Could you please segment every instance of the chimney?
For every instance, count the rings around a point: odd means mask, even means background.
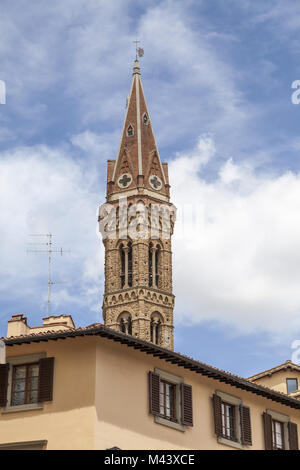
[[[20,336],[28,334],[30,329],[27,325],[27,318],[22,316],[24,315],[22,314],[16,314],[11,316],[13,317],[8,322],[7,337],[16,336]]]

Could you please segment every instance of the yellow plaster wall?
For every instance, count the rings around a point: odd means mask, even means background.
[[[46,353],[50,357],[55,356],[53,401],[45,403],[43,410],[26,411],[3,414],[0,408],[0,444],[15,442],[42,440],[48,440],[47,449],[91,449],[93,445],[94,422],[95,416],[94,410],[95,388],[95,353],[94,338],[79,338],[44,342],[19,346],[7,347],[7,357],[41,353]]]
[[[290,416],[293,422],[297,422],[300,430],[300,411],[279,404],[253,394],[205,377],[159,359],[105,339],[99,339],[97,349],[96,384],[96,416],[95,449],[105,449],[115,446],[125,449],[233,449],[218,443],[215,435],[211,399],[216,390],[222,391],[242,399],[245,405],[250,406],[253,436],[253,446],[248,449],[264,449],[264,440],[262,414],[267,408]],[[194,427],[182,432],[154,422],[154,417],[148,413],[148,371],[155,367],[184,378],[185,382],[193,386]]]

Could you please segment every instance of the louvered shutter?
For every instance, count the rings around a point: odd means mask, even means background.
[[[181,383],[181,421],[183,425],[189,426],[193,426],[193,416],[192,395],[192,386],[187,384]]]
[[[289,439],[289,446],[290,450],[297,450],[299,449],[298,444],[298,439],[297,424],[295,423],[290,422],[288,423]]]
[[[252,445],[252,436],[251,425],[250,412],[250,408],[246,406],[240,405],[240,412],[241,432],[241,440],[242,444],[247,445]]]
[[[7,403],[7,396],[8,380],[9,364],[0,364],[0,407],[5,407]]]
[[[158,415],[160,412],[160,378],[159,374],[157,374],[151,371],[150,370],[148,375],[149,383],[149,412],[154,415]]]
[[[39,372],[38,395],[38,402],[52,401],[53,395],[53,383],[54,361],[54,357],[49,357],[40,359],[39,364]]]
[[[267,450],[271,450],[273,449],[272,434],[272,418],[269,414],[264,412],[263,415],[264,430],[265,444],[265,449]]]
[[[215,428],[215,432],[218,437],[223,435],[222,430],[222,410],[221,406],[222,402],[221,398],[218,395],[214,394],[212,399],[213,403],[214,419]]]

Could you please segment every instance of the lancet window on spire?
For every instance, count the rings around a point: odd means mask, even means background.
[[[127,136],[130,137],[134,135],[134,129],[132,125],[130,123],[129,126],[127,128]]]
[[[144,113],[143,116],[142,120],[143,118],[143,124],[146,125],[147,125],[149,121],[148,117],[146,113]]]
[[[120,249],[121,265],[121,287],[124,288],[132,287],[132,245],[133,244],[129,243],[125,245],[121,245]]]

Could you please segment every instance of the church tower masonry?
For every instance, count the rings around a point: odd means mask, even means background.
[[[172,263],[171,240],[175,218],[175,208],[170,202],[168,171],[168,164],[161,162],[154,135],[141,81],[139,61],[135,60],[130,94],[127,100],[126,114],[117,159],[108,161],[107,170],[107,202],[99,208],[99,221],[105,249],[105,287],[103,303],[103,318],[106,326],[172,350],[174,346],[173,335],[173,319],[174,297],[172,290]]]

